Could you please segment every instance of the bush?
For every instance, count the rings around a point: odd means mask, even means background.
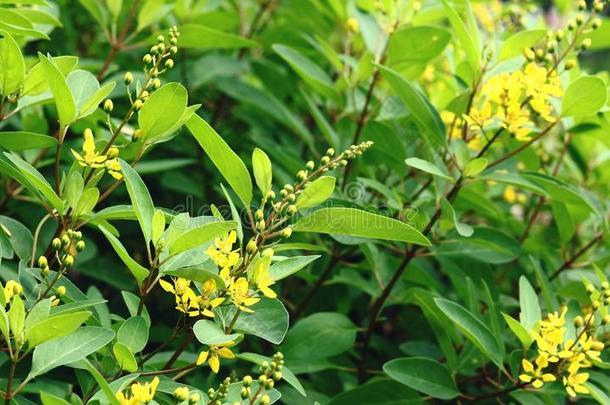
[[[0,6],[0,177],[4,191],[0,201],[0,394],[7,404],[313,404],[401,404],[426,402],[557,403],[571,401],[610,403],[608,249],[608,74],[602,70],[610,41],[604,0],[525,5],[521,3],[383,0],[325,1],[79,0],[14,0]]]

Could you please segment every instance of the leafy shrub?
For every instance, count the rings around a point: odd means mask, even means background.
[[[610,404],[609,305],[607,230],[608,76],[600,64],[610,41],[604,0],[528,5],[520,3],[380,0],[324,1],[82,0],[78,1],[14,0],[0,6],[0,174],[4,192],[0,201],[0,393],[7,404],[328,404],[404,404],[430,401],[547,403],[571,400]]]

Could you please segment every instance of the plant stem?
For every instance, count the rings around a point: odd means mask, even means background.
[[[584,254],[596,244],[602,240],[604,236],[602,231],[596,237],[584,246],[574,254],[571,258],[567,260],[557,269],[549,276],[549,280],[553,280],[558,277],[561,273],[567,269],[571,268],[574,263]]]
[[[11,391],[14,378],[14,376],[16,368],[16,360],[12,359],[11,360],[11,364],[8,377],[5,395],[5,405],[10,405],[10,404],[13,394]]]

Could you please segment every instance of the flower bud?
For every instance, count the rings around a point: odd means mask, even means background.
[[[273,373],[273,379],[276,381],[278,381],[282,379],[282,373],[278,371],[277,371]]]
[[[564,31],[560,29],[561,30],[557,30],[555,34],[555,37],[558,42],[561,42],[564,38]]]
[[[258,220],[260,220],[264,218],[264,214],[262,210],[261,209],[257,209],[255,213],[255,218]]]
[[[268,390],[272,389],[274,386],[274,380],[270,378],[271,379],[267,379],[267,381],[265,383],[265,388]]]
[[[104,112],[105,111],[109,113],[113,111],[113,103],[111,99],[106,99],[103,105]]]
[[[56,290],[56,292],[57,296],[61,297],[65,295],[66,294],[66,290],[65,286],[59,286]]]
[[[590,48],[591,44],[591,39],[589,38],[585,38],[580,45],[582,50],[586,50]]]
[[[597,341],[593,341],[591,344],[591,348],[596,351],[601,351],[603,350],[605,346],[603,342]]]
[[[261,220],[256,223],[256,229],[260,231],[264,231],[266,227],[266,224],[264,220]]]
[[[304,170],[300,170],[297,174],[296,176],[298,180],[304,180],[307,176],[307,172]]]
[[[44,256],[40,256],[38,259],[38,266],[41,268],[48,267],[48,262],[46,257]]]
[[[76,243],[76,250],[80,252],[82,252],[85,248],[85,242],[81,240]]]
[[[133,106],[136,111],[139,111],[142,107],[143,103],[142,100],[138,99],[134,101]]]
[[[55,250],[59,250],[61,248],[62,244],[61,240],[57,237],[52,240],[52,248]]]
[[[283,188],[289,192],[293,192],[294,190],[293,186],[290,184],[285,184]]]
[[[165,62],[165,66],[168,70],[169,69],[173,68],[174,64],[174,61],[171,59],[167,59]]]
[[[582,25],[584,21],[584,16],[581,14],[580,14],[576,16],[576,24],[578,25]]]
[[[244,400],[249,398],[250,396],[250,390],[249,388],[244,386],[241,390],[240,393],[241,398],[244,399]]]
[[[576,61],[572,59],[571,59],[567,61],[566,60],[565,67],[566,70],[570,70],[575,67],[576,63]]]
[[[253,380],[251,376],[250,375],[246,375],[245,377],[244,375],[242,382],[245,387],[249,387],[252,384]]]
[[[248,253],[254,253],[256,250],[257,249],[257,245],[254,239],[250,239],[246,246],[246,249]]]
[[[294,215],[297,211],[297,207],[294,205],[289,205],[288,208],[288,212],[290,215]]]
[[[288,201],[290,202],[294,202],[296,198],[295,194],[294,193],[290,193],[287,197]]]
[[[607,281],[603,281],[601,284],[601,288],[604,290],[606,290],[610,289],[610,283]]]
[[[323,156],[321,159],[321,163],[324,165],[328,164],[330,160],[331,159],[327,156]]]
[[[41,272],[40,273],[43,278],[45,278],[49,275],[50,271],[49,267],[48,266],[46,267],[41,268]]]
[[[600,12],[603,11],[604,5],[601,1],[594,4],[594,9],[596,12]]]
[[[126,72],[124,76],[124,81],[125,85],[130,85],[133,81],[133,76],[131,72]]]
[[[139,129],[134,130],[132,137],[133,142],[134,141],[138,141],[142,136],[142,130],[138,128]]]
[[[329,148],[328,150],[327,148],[326,155],[330,157],[334,156],[335,152],[336,151],[332,148]]]
[[[315,166],[315,163],[311,160],[306,163],[306,168],[310,170],[313,170]]]
[[[276,195],[275,194],[271,189],[267,194],[266,198],[271,200],[275,199]]]
[[[172,54],[176,54],[178,51],[178,47],[176,46],[171,46],[169,49],[170,53]]]
[[[602,318],[602,324],[606,325],[610,324],[610,315],[607,315]]]
[[[289,238],[292,234],[292,228],[286,228],[282,230],[281,236],[284,238]]]
[[[578,3],[578,9],[582,11],[586,9],[587,6],[586,1],[582,0],[580,0]]]
[[[199,402],[201,398],[199,394],[199,393],[194,392],[196,393],[191,394],[189,398],[189,404],[191,404],[193,405]]]
[[[584,324],[584,320],[582,316],[576,316],[574,319],[574,326],[576,327],[580,327]]]
[[[588,284],[586,287],[586,289],[587,293],[591,295],[592,294],[596,291],[594,290],[596,290],[594,285],[592,284]]]
[[[347,20],[347,30],[353,33],[357,32],[359,27],[358,21],[355,18],[351,17]]]
[[[523,52],[525,57],[528,61],[532,61],[535,60],[536,56],[536,55],[532,49],[530,48],[524,48],[524,50]]]
[[[150,52],[155,55],[157,55],[159,52],[159,46],[157,45],[155,45],[150,48]]]
[[[173,393],[174,397],[177,401],[184,401],[188,399],[189,399],[189,389],[186,387],[183,386],[176,388]]]
[[[269,395],[266,395],[266,394],[260,397],[259,404],[262,405],[269,405],[271,401]]]
[[[262,256],[267,257],[273,257],[274,253],[274,250],[271,248],[267,248],[262,252]]]
[[[152,56],[149,54],[145,54],[143,58],[143,62],[146,64],[150,64],[152,61]]]
[[[595,30],[601,27],[602,23],[602,20],[599,18],[597,18],[593,20],[591,27]]]
[[[64,234],[61,239],[61,242],[64,247],[65,247],[69,245],[71,241],[69,236],[65,234]]]
[[[74,263],[74,257],[71,255],[70,254],[66,254],[63,259],[62,261],[65,266],[67,267],[71,267]]]
[[[158,35],[157,37],[157,41],[158,43],[162,43],[166,40],[165,39],[163,35]]]
[[[118,148],[113,146],[113,147],[110,148],[107,153],[107,157],[110,159],[113,159],[119,156],[119,150]]]
[[[264,374],[262,375],[260,375],[258,379],[259,383],[264,384],[266,383],[268,379],[266,375]]]
[[[156,78],[152,81],[153,88],[156,89],[160,88],[161,87],[161,83],[160,79]]]

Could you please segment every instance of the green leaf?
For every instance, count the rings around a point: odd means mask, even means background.
[[[418,128],[424,135],[427,142],[434,148],[444,147],[447,143],[445,127],[438,113],[423,94],[410,82],[401,77],[399,73],[384,66],[379,66],[380,70],[383,77],[409,110],[411,119],[415,122]]]
[[[457,397],[459,394],[457,387],[451,376],[450,372],[446,367],[431,359],[422,357],[413,357],[395,359],[382,365],[384,372],[397,381],[409,387],[433,397],[447,400]]]
[[[535,30],[527,30],[519,31],[507,38],[502,45],[499,56],[499,61],[502,61],[523,55],[524,49],[534,47],[547,34],[547,30],[541,29]]]
[[[8,131],[0,133],[0,146],[10,151],[21,151],[31,149],[37,149],[55,146],[57,142],[55,138],[50,136],[26,131]]]
[[[533,342],[533,339],[527,329],[525,329],[521,323],[507,314],[503,313],[502,314],[506,322],[513,333],[519,340],[525,351],[529,348]]]
[[[561,115],[564,117],[571,117],[588,116],[596,114],[598,110],[605,105],[607,97],[607,90],[603,80],[594,76],[582,76],[571,83],[567,89],[563,98],[562,109]]]
[[[447,174],[440,168],[433,163],[419,158],[413,158],[409,158],[405,160],[406,165],[433,175],[449,180],[453,182],[455,180]]]
[[[54,98],[61,126],[66,127],[74,121],[77,117],[77,110],[75,101],[72,93],[63,74],[55,64],[52,59],[48,58],[41,53],[38,54],[46,78]]]
[[[441,212],[444,218],[449,219],[450,223],[454,226],[459,235],[465,237],[470,237],[474,233],[474,229],[469,225],[460,222],[458,217],[450,202],[444,197],[441,200]]]
[[[297,232],[311,232],[355,236],[374,239],[390,240],[407,242],[425,246],[430,246],[429,240],[416,229],[412,226],[403,222],[387,217],[352,208],[336,207],[332,208],[323,208],[314,212],[308,216],[299,219],[293,229]]]
[[[488,164],[488,160],[484,158],[477,158],[470,161],[466,166],[463,171],[463,175],[467,177],[474,177],[483,172],[486,168]]]
[[[308,85],[317,92],[323,95],[331,98],[336,96],[336,91],[333,83],[330,77],[315,63],[296,50],[287,46],[278,44],[274,44],[272,48],[280,57],[286,61],[303,80]]]
[[[258,46],[257,42],[234,34],[224,32],[201,25],[191,24],[180,25],[180,34],[179,47],[188,49],[189,48],[205,50],[214,49],[235,49],[248,48]]]
[[[235,341],[240,335],[235,333],[231,334],[227,334],[216,324],[212,321],[208,320],[199,320],[194,324],[193,329],[195,336],[200,343],[207,345],[217,345]]]
[[[584,383],[585,387],[589,390],[589,393],[593,399],[602,405],[610,405],[610,398],[606,392],[590,382],[586,382]]]
[[[82,311],[80,312],[76,312],[52,316],[32,325],[26,335],[26,339],[30,348],[33,348],[46,341],[65,336],[71,333],[76,329],[91,316],[91,312],[87,311]]]
[[[95,95],[96,92],[100,90],[99,82],[93,74],[85,70],[77,69],[68,74],[66,78],[66,81],[74,98],[77,112],[79,118],[93,111],[86,111],[83,107],[91,108],[88,104],[88,100]]]
[[[6,31],[0,29],[0,94],[6,97],[19,90],[25,77],[25,62],[19,46],[12,36]]]
[[[239,197],[245,207],[249,205],[252,197],[252,185],[249,173],[244,163],[207,122],[197,115],[194,115],[187,121],[186,126],[196,139],[210,158],[220,172]]]
[[[451,39],[451,33],[447,30],[443,28],[430,26],[407,26],[396,31],[392,36],[388,45],[387,54],[388,65],[403,64],[401,63],[425,62],[429,61],[442,53]]]
[[[130,257],[125,248],[119,240],[107,230],[102,226],[100,224],[99,228],[106,237],[115,251],[119,256],[119,257],[128,268],[136,280],[138,286],[141,286],[143,281],[148,277],[149,271],[138,263],[132,258]]]
[[[519,280],[519,292],[520,310],[520,322],[527,331],[533,331],[538,323],[541,319],[541,311],[537,295],[534,289],[525,276],[521,276]]]
[[[479,69],[480,58],[479,47],[475,40],[476,36],[475,33],[471,33],[469,29],[457,12],[449,3],[447,0],[441,0],[446,14],[455,32],[457,37],[464,49],[469,63],[473,70],[478,71]]]
[[[104,377],[87,359],[84,359],[78,362],[78,366],[83,366],[93,377],[100,387],[106,398],[110,403],[112,405],[121,405],[116,397],[114,390],[110,386]]]
[[[157,246],[161,238],[162,238],[166,223],[165,222],[165,215],[163,211],[159,209],[156,209],[153,216],[152,223],[152,241],[154,246]]]
[[[288,313],[283,304],[277,299],[262,298],[258,303],[250,307],[255,313],[242,313],[237,319],[234,326],[234,330],[241,333],[253,335],[261,338],[276,345],[282,342],[288,329]],[[225,319],[231,320],[234,315],[234,307],[226,314]]]
[[[8,344],[10,344],[10,329],[8,317],[5,310],[4,305],[0,305],[0,332],[4,338],[4,341]],[[4,299],[4,294],[2,294],[2,299]],[[1,286],[0,284],[0,288],[2,288]]]
[[[114,337],[114,332],[110,329],[99,327],[81,327],[71,334],[60,338],[48,341],[36,347],[33,354],[31,369],[26,380],[30,380],[35,377],[43,374],[57,367],[81,360],[93,353],[112,341]]]
[[[24,304],[22,299],[17,295],[12,298],[10,305],[10,308],[8,314],[8,319],[10,330],[14,337],[18,337],[17,341],[23,342],[24,337],[25,319],[26,314]]]
[[[148,341],[149,335],[149,329],[147,324],[143,317],[139,316],[132,316],[123,322],[117,333],[117,342],[119,342],[126,346],[133,353],[138,353],[144,349]]]
[[[61,213],[63,210],[63,202],[57,195],[53,189],[41,174],[30,164],[16,155],[5,152],[5,156],[10,160],[29,184],[29,189],[34,193],[41,193],[49,203]],[[17,180],[21,180],[18,177]]]
[[[298,391],[301,395],[306,396],[306,393],[304,388],[295,375],[286,367],[286,366],[282,366],[282,379],[285,381]],[[258,365],[263,365],[264,362],[272,363],[272,359],[268,357],[258,354],[245,352],[247,353],[241,353],[236,356],[240,359],[252,362]]]
[[[287,358],[304,359],[313,360],[326,358],[340,354],[352,348],[355,341],[357,329],[350,319],[341,314],[332,312],[320,312],[299,320],[292,328],[287,335],[282,347],[282,351]]]
[[[142,134],[143,141],[150,141],[165,136],[170,132],[176,131],[175,123],[178,122],[185,112],[187,108],[188,97],[187,90],[180,83],[168,83],[152,93],[143,105],[140,111],[138,121]]]
[[[40,395],[41,403],[44,405],[71,405],[69,402],[59,397],[49,394],[45,392],[41,392]]]
[[[332,194],[334,192],[336,179],[331,176],[322,176],[307,185],[303,191],[298,196],[295,203],[298,209],[301,209],[314,207],[326,201]]]
[[[320,255],[314,255],[310,256],[297,256],[288,258],[275,263],[269,268],[269,274],[272,280],[277,281],[287,277],[293,274],[302,269],[312,262],[320,257]]]
[[[421,398],[416,392],[402,384],[392,380],[384,380],[375,380],[365,384],[343,392],[332,398],[326,405],[351,405],[358,404],[381,405],[397,405],[420,404],[425,402]]]
[[[35,96],[43,93],[50,88],[47,80],[45,70],[43,65],[40,61],[29,70],[24,80],[22,94],[24,95]],[[78,63],[78,57],[72,56],[60,56],[52,58],[52,59],[55,64],[64,77],[68,75]]]
[[[551,201],[551,205],[553,216],[560,238],[563,243],[569,242],[573,236],[576,230],[576,225],[574,219],[567,208],[566,204],[556,201]]]
[[[442,298],[435,298],[435,302],[440,309],[471,342],[485,355],[495,363],[498,367],[503,368],[501,351],[489,328],[473,315],[470,311],[458,304],[449,300]]]
[[[120,342],[116,342],[113,346],[112,350],[118,364],[121,369],[130,372],[134,372],[138,370],[138,365],[135,357],[128,347]]]
[[[147,27],[163,18],[167,14],[169,10],[165,6],[165,0],[146,0],[141,7],[138,16],[137,31],[141,31],[143,28]]]
[[[113,81],[106,84],[98,89],[85,100],[84,99],[79,110],[79,116],[81,118],[93,113],[98,107],[101,102],[113,91],[117,83]]]
[[[230,231],[236,229],[237,225],[236,221],[219,221],[205,224],[189,230],[183,233],[172,241],[169,247],[170,254],[174,255],[196,247],[201,246],[213,240],[217,237],[224,235]]]
[[[264,151],[258,148],[254,148],[252,156],[252,160],[253,172],[256,183],[264,199],[266,197],[272,186],[272,167],[270,159]]]
[[[133,168],[129,164],[122,160],[120,160],[121,169],[132,205],[133,209],[134,209],[147,244],[152,240],[152,223],[154,212],[154,206],[148,190],[141,178]]]

